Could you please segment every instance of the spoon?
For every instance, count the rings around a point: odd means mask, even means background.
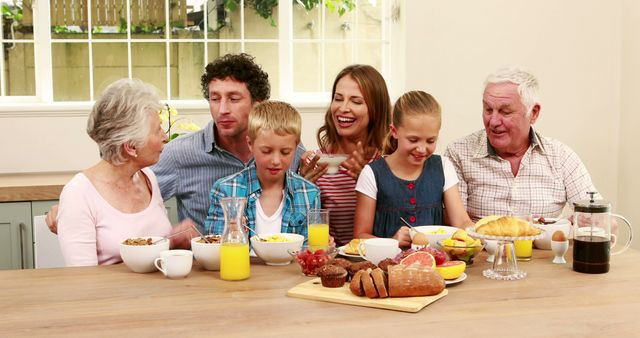
[[[246,228],[246,229],[254,234],[259,241],[263,242],[267,242],[267,240],[260,237],[260,235],[254,230],[249,227],[245,224],[242,225]]]
[[[172,235],[165,236],[156,241],[150,244],[157,244],[170,238],[174,236],[176,236],[191,230],[191,228],[188,228],[181,231],[176,232],[175,234],[170,234]],[[196,231],[198,231],[199,232],[197,228]]]
[[[414,234],[418,232],[415,228],[402,217],[400,217],[400,220],[406,225],[410,228],[410,232],[413,232]],[[412,238],[414,237],[412,236],[411,236]]]

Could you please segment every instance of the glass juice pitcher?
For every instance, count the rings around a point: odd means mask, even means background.
[[[579,201],[574,203],[573,228],[573,270],[578,272],[589,273],[605,273],[609,271],[610,265],[610,255],[615,255],[623,252],[629,247],[633,236],[632,228],[628,220],[622,216],[610,213],[611,205],[608,201],[593,199],[594,192],[588,192],[591,196],[590,200]],[[627,225],[629,232],[629,237],[622,249],[612,253],[609,251],[619,242],[615,230],[612,234],[611,221],[612,216],[621,220]]]
[[[249,242],[243,225],[244,217],[244,210],[248,199],[241,197],[227,197],[220,200],[224,215],[225,225],[221,240],[220,255],[220,275],[221,279],[230,281],[237,280],[243,280],[250,277]]]

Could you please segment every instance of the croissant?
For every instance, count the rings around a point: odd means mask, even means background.
[[[505,216],[482,224],[478,224],[475,229],[477,233],[481,234],[497,236],[518,237],[539,235],[540,230],[530,225],[527,221],[511,216]]]

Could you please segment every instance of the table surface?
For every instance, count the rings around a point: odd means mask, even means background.
[[[583,274],[572,271],[571,264],[557,265],[551,263],[551,251],[534,250],[534,260],[520,263],[521,268],[528,273],[527,278],[519,281],[495,281],[482,277],[482,271],[490,267],[484,251],[466,271],[468,278],[460,284],[449,286],[449,294],[417,313],[407,313],[286,297],[287,289],[310,279],[301,274],[297,264],[278,267],[252,263],[250,280],[232,282],[219,280],[219,272],[206,271],[196,265],[187,279],[168,280],[159,272],[144,274],[132,273],[124,264],[96,267],[0,271],[0,337],[33,336],[66,336],[89,335],[112,336],[123,333],[147,336],[320,336],[325,337],[355,335],[359,337],[401,335],[494,336],[637,336],[640,328],[640,290],[638,286],[640,251],[630,250],[612,258],[611,271],[605,274]],[[566,256],[570,262],[570,249]]]

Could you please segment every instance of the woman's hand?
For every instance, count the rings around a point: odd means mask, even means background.
[[[366,159],[364,147],[361,141],[358,141],[356,148],[350,155],[348,159],[341,164],[347,170],[346,174],[352,177],[352,178],[357,179],[364,166],[367,164],[367,159]]]
[[[170,236],[179,232],[184,231],[185,232],[170,238],[170,244],[171,249],[190,249],[191,245],[191,239],[199,235],[195,228],[197,226],[190,219],[186,219],[173,227]]]
[[[406,226],[402,226],[396,233],[393,237],[393,238],[398,240],[399,244],[399,247],[407,247],[411,246],[411,244],[410,229]]]
[[[305,178],[313,183],[315,183],[318,179],[320,177],[326,173],[328,169],[328,163],[324,163],[320,164],[317,163],[320,157],[318,151],[306,151],[301,157],[299,168],[299,174]]]

